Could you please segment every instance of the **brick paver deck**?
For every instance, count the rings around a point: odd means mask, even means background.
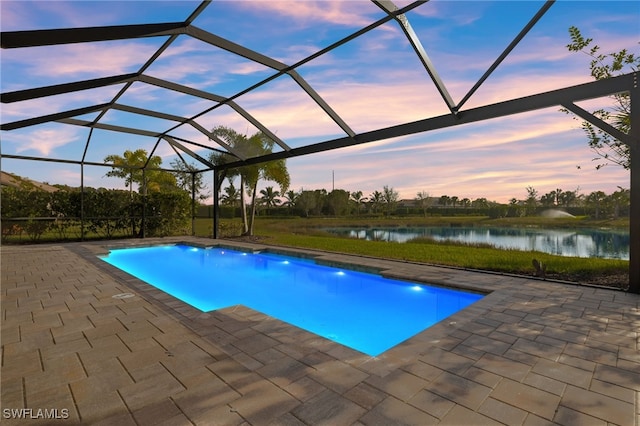
[[[198,425],[302,425],[306,424],[423,425],[505,424],[510,425],[640,425],[640,354],[639,350],[640,296],[612,290],[407,263],[308,251],[324,262],[355,264],[380,268],[385,275],[489,292],[484,299],[377,357],[372,358],[242,306],[203,313],[99,260],[95,254],[106,253],[105,242],[1,247],[2,360],[1,377],[2,424]],[[232,244],[226,241],[182,238],[199,245]],[[144,244],[176,242],[176,239],[145,240]],[[141,244],[141,240],[110,243],[114,246]],[[265,247],[242,244],[252,250]]]

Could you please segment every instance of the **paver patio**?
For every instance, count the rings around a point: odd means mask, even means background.
[[[502,424],[513,425],[640,425],[640,296],[618,291],[510,276],[320,252],[304,251],[327,263],[348,263],[381,269],[386,275],[490,293],[478,302],[375,358],[365,355],[245,307],[237,306],[214,312],[203,313],[101,261],[97,256],[109,247],[184,241],[200,245],[236,245],[248,249],[264,249],[264,246],[194,238],[164,239],[1,247],[2,366],[2,424],[225,425],[301,425],[308,424],[351,425]]]

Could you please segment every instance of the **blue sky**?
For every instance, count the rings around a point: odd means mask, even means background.
[[[579,122],[554,108],[287,160],[293,189],[332,189],[334,175],[336,188],[370,194],[386,185],[396,188],[402,198],[414,198],[418,192],[474,199],[480,197],[505,202],[512,198],[526,198],[526,187],[533,186],[542,194],[555,189],[614,192],[618,186],[629,188],[629,173],[614,165],[597,171]],[[302,66],[297,71],[356,133],[444,114],[448,110],[398,25],[392,21],[341,47]],[[590,81],[589,56],[567,52],[569,26],[576,26],[609,53],[625,48],[640,53],[640,1],[557,1],[463,108],[470,108]],[[360,0],[341,1],[214,1],[195,21],[194,26],[291,65],[385,15],[371,2]],[[542,5],[543,1],[431,1],[406,15],[454,100],[459,101]],[[166,39],[155,38],[2,50],[0,86],[3,93],[29,88],[135,72]],[[0,1],[2,31],[184,21],[200,2],[182,1]],[[221,50],[184,34],[144,73],[227,97],[274,74],[272,69]],[[236,98],[236,102],[293,148],[345,135],[342,131],[289,76],[281,76],[256,91]],[[81,160],[89,132],[83,127],[52,123],[2,133],[2,154]],[[122,86],[114,86],[1,105],[1,123],[5,123],[110,101]],[[137,81],[119,103],[190,117],[215,104]],[[81,169],[77,165],[2,159],[2,170],[43,181],[79,186]],[[139,148],[153,149],[156,139],[102,130],[93,133],[86,160],[101,163],[105,156]],[[229,107],[218,108],[196,120],[208,130],[220,124],[250,135],[257,130]],[[105,123],[155,130],[172,128],[173,122],[112,110],[105,117]],[[122,182],[104,177],[107,168],[85,167],[85,186],[122,187]],[[179,128],[171,134],[207,145],[213,144],[193,128]],[[165,142],[156,151],[166,166],[177,157]],[[588,109],[608,104],[605,98],[580,104]],[[410,2],[395,2],[400,8]],[[95,113],[80,118],[91,120]]]

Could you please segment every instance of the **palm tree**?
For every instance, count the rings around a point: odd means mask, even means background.
[[[240,187],[242,216],[243,220],[243,235],[252,235],[256,209],[257,187],[259,179],[274,181],[280,186],[280,194],[288,189],[290,179],[285,160],[276,160],[259,164],[240,167],[235,170],[225,171],[220,180],[234,176],[239,175],[241,180]],[[269,154],[273,151],[274,142],[261,132],[254,133],[250,138],[222,125],[212,130],[212,135],[221,140],[231,147],[240,151],[249,158]],[[236,160],[231,154],[223,153],[215,153],[210,156],[210,161],[217,166]],[[251,201],[250,205],[251,215],[248,216],[244,197],[245,192],[251,196]]]
[[[382,193],[376,190],[370,195],[369,200],[371,203],[373,212],[376,213],[378,208],[382,203],[384,198]]]
[[[367,200],[367,198],[363,197],[363,195],[362,191],[355,191],[350,194],[350,199],[356,203],[356,214],[359,215],[360,207],[361,209],[361,204],[365,203]]]
[[[287,207],[290,214],[290,209],[295,206],[298,198],[299,194],[292,190],[289,190],[284,194],[285,202],[282,204]]]
[[[234,187],[233,180],[231,180],[229,186],[224,189],[224,194],[221,198],[221,203],[227,205],[232,206],[236,205],[240,197],[240,193],[238,189]]]
[[[386,206],[387,215],[390,215],[394,208],[398,200],[399,196],[398,192],[391,187],[385,185],[383,188],[383,199]]]
[[[425,218],[427,214],[427,208],[429,207],[429,203],[430,195],[426,191],[422,191],[417,193],[416,197],[417,205],[421,208],[423,209],[423,214]]]
[[[177,183],[176,178],[171,173],[154,169],[159,168],[162,162],[162,157],[156,156],[148,157],[146,150],[142,149],[132,151],[128,150],[124,152],[123,156],[115,155],[106,156],[103,162],[112,164],[112,170],[107,172],[106,176],[111,177],[116,177],[125,179],[125,186],[129,187],[132,194],[133,183],[138,184],[139,192],[145,194],[149,191],[158,191],[168,189],[177,189]]]
[[[279,191],[275,190],[271,185],[260,191],[261,196],[260,200],[262,204],[268,208],[275,207],[279,205],[280,201],[277,197],[281,196],[280,195]]]

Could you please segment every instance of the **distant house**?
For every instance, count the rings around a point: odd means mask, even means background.
[[[417,207],[417,200],[413,199],[402,199],[397,202],[397,207],[400,208],[412,208]]]
[[[415,199],[403,199],[398,201],[397,207],[402,208],[422,208],[421,204],[420,204],[419,200]],[[426,203],[426,207],[442,207],[440,204],[440,197],[428,197],[424,202]]]

